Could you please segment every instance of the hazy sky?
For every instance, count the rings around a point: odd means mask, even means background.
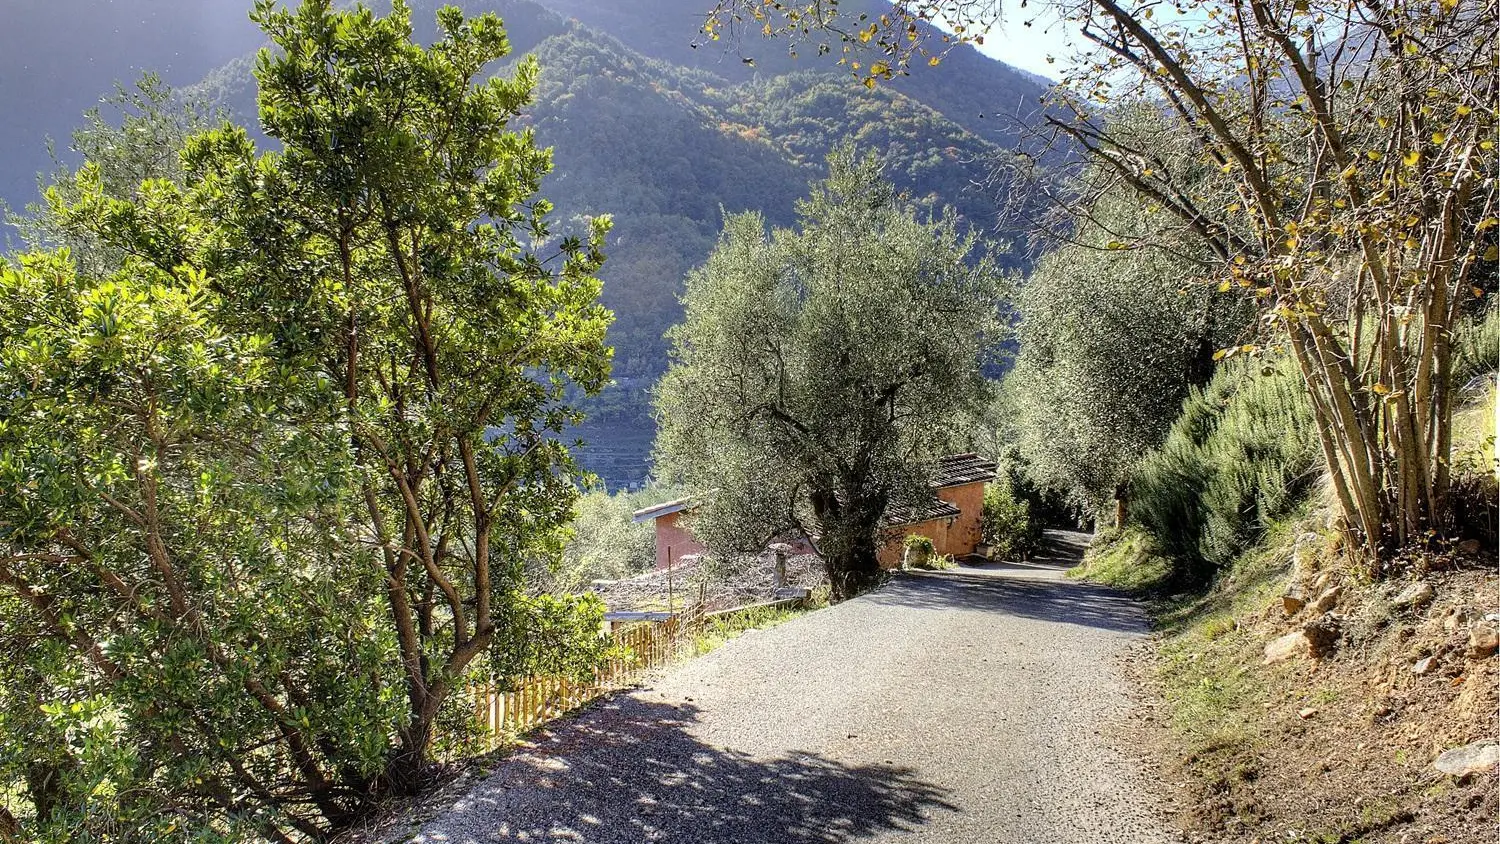
[[[1055,80],[1068,63],[1069,58],[1075,53],[1080,40],[1075,27],[1059,22],[1055,15],[1041,12],[1034,2],[1030,8],[1023,9],[1017,8],[1006,14],[999,29],[985,35],[985,43],[978,48],[980,52],[1011,65]],[[1048,63],[1047,57],[1052,56],[1056,62]],[[1024,25],[1031,20],[1032,26]]]

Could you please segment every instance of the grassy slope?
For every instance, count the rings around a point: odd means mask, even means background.
[[[1397,842],[1410,840],[1447,844],[1492,841],[1497,807],[1496,773],[1460,781],[1434,771],[1431,760],[1444,749],[1493,736],[1498,702],[1496,659],[1472,660],[1464,655],[1469,624],[1500,606],[1500,585],[1492,549],[1457,557],[1450,566],[1392,583],[1364,584],[1340,561],[1327,525],[1327,507],[1314,502],[1276,523],[1203,594],[1167,596],[1160,590],[1170,567],[1145,535],[1130,531],[1099,544],[1073,574],[1150,596],[1159,636],[1153,666],[1140,680],[1165,706],[1165,725],[1154,737],[1169,777],[1189,783],[1188,804],[1180,817],[1186,829],[1215,841]],[[1264,644],[1309,619],[1286,617],[1279,596],[1295,585],[1306,594],[1320,575],[1346,590],[1335,611],[1343,618],[1345,635],[1337,653],[1318,663],[1304,658],[1263,665]],[[1455,463],[1480,472],[1494,456],[1495,397],[1493,389],[1457,414]],[[1390,598],[1409,580],[1420,577],[1435,587],[1438,598],[1424,608],[1393,609]],[[1435,670],[1419,677],[1410,670],[1417,658],[1435,655]],[[1468,621],[1447,625],[1455,609],[1466,614]]]

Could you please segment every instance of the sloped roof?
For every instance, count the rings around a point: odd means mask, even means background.
[[[957,506],[934,496],[931,500],[918,507],[910,508],[893,507],[888,509],[885,516],[885,523],[889,526],[898,526],[959,517],[963,511]]]
[[[997,474],[997,464],[973,452],[946,456],[938,461],[937,470],[931,482],[932,488],[937,489],[993,480]]]
[[[632,518],[633,522],[638,523],[654,520],[663,516],[690,509],[697,504],[692,496],[683,498],[648,507],[634,512]]]

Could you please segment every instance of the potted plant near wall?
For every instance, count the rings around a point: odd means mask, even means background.
[[[903,557],[901,567],[903,571],[912,568],[922,568],[928,565],[935,553],[935,547],[931,539],[917,534],[912,534],[905,537],[903,541]]]

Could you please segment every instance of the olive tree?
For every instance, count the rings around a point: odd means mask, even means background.
[[[876,552],[888,510],[926,501],[925,471],[948,443],[957,415],[983,403],[988,393],[982,369],[1001,337],[1000,277],[974,237],[961,234],[956,218],[923,221],[880,176],[880,163],[844,145],[829,157],[829,175],[798,208],[798,226],[769,233],[754,213],[731,217],[709,261],[689,275],[684,296],[686,321],[671,333],[673,362],[657,388],[658,470],[666,479],[707,495],[692,528],[720,553],[760,550],[771,537],[788,530],[801,530],[825,560],[835,597],[849,598],[878,580]]]

